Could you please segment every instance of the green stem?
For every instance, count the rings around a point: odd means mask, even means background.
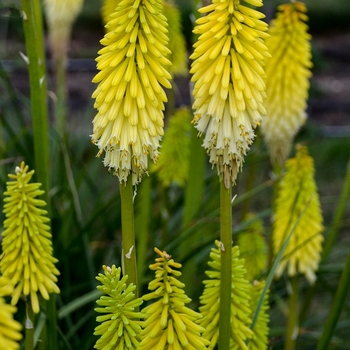
[[[225,186],[225,182],[221,179],[220,186],[220,217],[221,263],[220,295],[220,303],[219,334],[219,350],[226,350],[230,348],[230,334],[231,306],[232,262],[232,209],[231,205],[232,189],[230,184],[228,190]]]
[[[331,340],[332,335],[334,331],[339,317],[341,312],[345,305],[345,300],[349,290],[350,286],[350,251],[349,251],[342,274],[340,280],[336,294],[333,300],[333,303],[328,317],[324,326],[323,332],[317,346],[317,350],[324,350],[329,349],[329,344]]]
[[[43,35],[40,5],[40,0],[21,0],[22,7],[23,23],[28,61],[31,102],[31,110],[33,123],[35,162],[35,168],[38,181],[42,183],[42,187],[46,194],[44,200],[49,204],[47,199],[48,187],[49,151],[48,128],[48,117],[46,99],[46,75],[44,70],[45,64],[43,51]]]
[[[34,314],[31,306],[30,299],[26,298],[26,310],[25,331],[25,350],[34,350]]]
[[[299,276],[294,276],[290,278],[291,292],[289,298],[289,307],[287,329],[286,335],[285,350],[294,350],[296,342],[298,327],[298,288]]]
[[[322,257],[323,261],[328,257],[336,239],[338,234],[347,204],[348,199],[350,195],[350,159],[347,165],[347,169],[346,173],[343,187],[340,199],[338,203],[336,211],[331,224],[329,230],[324,246]]]
[[[136,299],[138,296],[138,292],[137,273],[135,241],[134,222],[133,194],[132,181],[130,177],[126,183],[120,183],[121,206],[122,226],[122,261],[123,271],[124,275],[128,275],[128,282],[133,283],[136,287],[135,293]]]
[[[49,152],[48,113],[46,99],[47,94],[46,83],[45,60],[43,38],[43,28],[41,6],[40,0],[21,0],[23,22],[23,26],[25,37],[26,49],[28,60],[29,77],[30,85],[31,109],[33,124],[35,163],[35,168],[38,182],[42,183],[42,188],[45,192],[43,198],[47,204],[49,213],[50,213],[50,205],[48,196],[49,182]],[[47,323],[48,341],[47,348],[54,350],[58,350],[57,333],[56,305],[54,296],[46,302],[47,314]]]

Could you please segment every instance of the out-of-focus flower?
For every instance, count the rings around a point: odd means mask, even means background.
[[[171,52],[169,59],[172,63],[172,66],[169,67],[169,72],[174,75],[184,75],[188,73],[187,64],[187,58],[186,45],[184,36],[182,32],[181,19],[181,14],[179,10],[176,6],[172,1],[163,1],[164,9],[164,16],[168,19],[169,41],[169,48]]]
[[[266,73],[267,77],[266,86],[267,97],[265,104],[267,114],[261,124],[261,129],[269,150],[271,161],[282,166],[288,157],[294,137],[307,118],[305,111],[308,97],[309,81],[311,74],[310,68],[312,67],[311,56],[311,46],[310,42],[311,36],[307,33],[308,27],[305,23],[308,18],[305,13],[306,6],[298,1],[278,6],[279,11],[276,19],[272,21],[269,33],[271,37],[266,40],[266,44],[270,51],[272,57],[266,60]]]
[[[268,348],[269,320],[268,309],[269,311],[268,296],[267,292],[264,297],[263,303],[260,309],[253,331],[253,336],[249,343],[249,350],[263,350]],[[260,282],[255,280],[251,286],[251,303],[252,317],[258,305],[259,300],[262,292],[265,285],[265,281]]]
[[[114,12],[117,7],[119,0],[103,0],[103,3],[101,9],[101,13],[103,25],[105,26],[111,18],[110,15]]]
[[[175,112],[175,114],[169,118],[169,124],[162,142],[162,151],[156,164],[152,169],[152,171],[156,172],[159,179],[165,187],[169,186],[171,182],[173,182],[180,186],[184,186],[186,180],[188,175],[190,143],[190,112],[187,108],[183,108]]]
[[[246,339],[252,339],[253,333],[249,327],[251,323],[250,292],[250,287],[249,283],[244,277],[246,272],[243,260],[239,258],[239,248],[236,246],[232,248],[232,282],[231,305],[226,307],[231,307],[231,331],[230,335],[231,349],[249,349],[245,343]],[[205,287],[202,295],[200,298],[201,305],[199,310],[203,317],[196,322],[206,329],[202,337],[210,341],[209,350],[213,349],[218,341],[219,331],[219,325],[220,287],[221,265],[219,243],[217,240],[215,243],[217,247],[211,249],[210,257],[212,260],[207,263],[213,269],[205,272],[210,279],[203,281]]]
[[[29,183],[34,173],[33,170],[28,173],[28,167],[22,162],[20,167],[16,167],[16,174],[10,174],[9,176],[13,181],[7,182],[7,189],[4,193],[4,213],[6,217],[4,221],[4,230],[2,234],[2,249],[4,254],[0,262],[1,274],[8,279],[10,284],[13,288],[11,304],[16,305],[22,293],[26,296],[30,295],[31,305],[34,312],[38,313],[40,308],[37,294],[39,290],[44,299],[49,300],[49,293],[61,293],[56,283],[59,272],[54,265],[58,260],[52,256],[53,251],[51,239],[50,228],[47,224],[50,220],[46,217],[47,211],[39,208],[47,205],[45,201],[35,198],[45,192],[40,189],[41,184],[37,183]]]
[[[265,85],[264,59],[269,55],[263,39],[267,37],[267,24],[260,20],[266,16],[258,11],[241,4],[239,0],[213,0],[213,3],[200,9],[201,14],[209,12],[206,16],[197,19],[194,33],[200,35],[198,40],[194,45],[195,49],[190,58],[194,60],[190,70],[192,74],[195,116],[193,121],[200,134],[205,133],[204,144],[213,166],[217,166],[219,176],[224,178],[226,187],[235,182],[238,173],[242,167],[244,158],[255,136],[254,129],[260,124],[261,116],[266,113],[263,101],[266,96]],[[246,0],[247,5],[262,6],[262,0]]]
[[[68,46],[73,24],[81,10],[83,5],[83,0],[44,0],[45,11],[49,32],[49,38],[53,57],[55,61],[66,57]]]
[[[159,299],[142,310],[145,315],[145,321],[143,325],[143,330],[141,334],[144,337],[138,349],[143,350],[155,349],[160,350],[171,349],[175,350],[188,349],[205,350],[208,343],[205,339],[201,338],[201,333],[205,330],[195,322],[202,316],[198,313],[193,311],[185,306],[192,300],[186,296],[183,289],[185,285],[176,279],[182,274],[177,269],[181,268],[181,264],[175,262],[167,253],[155,248],[156,253],[161,257],[156,258],[156,263],[150,265],[150,269],[155,271],[155,279],[149,283],[148,289],[152,292],[143,296],[144,300]]]
[[[103,284],[96,288],[106,295],[102,295],[96,303],[99,305],[94,311],[104,314],[97,317],[96,321],[102,323],[95,328],[94,335],[100,336],[94,347],[97,349],[128,349],[133,350],[138,348],[141,340],[140,336],[141,330],[141,323],[140,318],[144,317],[142,313],[135,311],[143,302],[141,298],[135,298],[134,291],[137,287],[131,283],[126,286],[128,275],[121,278],[121,269],[114,266],[110,267],[103,265],[104,274],[101,273],[95,278]]]
[[[288,270],[288,276],[295,276],[298,272],[306,275],[305,276],[311,284],[316,280],[315,272],[318,268],[322,246],[323,237],[322,232],[324,228],[322,224],[323,220],[316,185],[314,178],[314,168],[313,159],[309,155],[306,147],[302,146],[298,146],[296,156],[286,161],[286,172],[280,183],[278,194],[276,199],[272,240],[274,253],[276,256],[295,225],[295,229],[287,246],[280,264],[276,271],[276,276],[280,276],[286,267]]]
[[[251,282],[261,274],[267,266],[267,246],[263,234],[264,230],[262,220],[255,218],[255,214],[248,214],[244,221],[246,222],[253,221],[238,235],[238,239],[237,243],[240,249],[240,257],[244,259],[244,265],[247,271],[245,278]]]
[[[158,157],[159,142],[163,134],[163,118],[164,102],[168,101],[162,86],[171,88],[170,80],[171,76],[164,67],[171,64],[165,56],[171,52],[166,46],[168,42],[167,31],[167,21],[162,12],[162,5],[160,0],[152,1],[137,1],[127,0],[119,2],[106,27],[109,31],[101,41],[104,47],[99,52],[99,56],[96,60],[99,72],[92,81],[99,84],[92,96],[95,100],[94,106],[98,111],[93,121],[93,131],[92,140],[99,148],[98,157],[105,151],[104,165],[110,169],[119,178],[120,182],[125,182],[132,171],[132,183],[136,184],[141,181],[142,175],[148,168],[148,157],[155,161]]]

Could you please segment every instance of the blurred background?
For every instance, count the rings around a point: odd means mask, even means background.
[[[91,81],[97,71],[95,61],[104,33],[100,12],[101,0],[85,0],[83,9],[74,25],[69,49],[68,78],[67,150],[62,149],[55,129],[50,129],[51,164],[50,193],[52,227],[55,255],[59,260],[58,268],[61,272],[60,285],[62,292],[58,299],[61,328],[73,349],[90,349],[94,343],[93,329],[96,325],[94,321],[93,300],[96,295],[89,296],[96,286],[95,276],[101,269],[102,264],[119,264],[120,248],[120,205],[117,179],[110,176],[102,164],[101,159],[96,159],[97,148],[91,144],[92,122],[95,112],[91,95],[96,87]],[[307,112],[309,117],[296,139],[307,144],[310,154],[315,159],[316,177],[326,227],[331,224],[342,188],[350,150],[350,0],[307,0],[314,66]],[[8,174],[24,159],[31,169],[34,167],[28,76],[27,67],[20,54],[25,52],[19,1],[1,0],[0,9],[0,199],[5,189]],[[326,264],[320,266],[320,283],[314,305],[310,310],[301,349],[313,349],[314,339],[318,337],[328,310],[318,305],[331,305],[344,260],[350,246],[350,204],[348,201],[345,214],[340,226],[338,240]],[[161,244],[161,250],[171,246],[171,240],[179,234],[183,200],[183,189],[173,185],[164,190],[153,175],[152,180],[152,208],[150,230],[153,235],[148,248],[147,263],[153,260],[152,245]],[[254,185],[259,185],[270,178],[271,170],[265,145],[258,135],[233,192],[243,196],[248,181],[247,174],[254,170]],[[217,218],[210,218],[205,221],[206,227],[198,220],[209,216],[218,206],[219,201],[216,171],[212,171],[206,159],[206,196],[196,218],[196,228],[217,238]],[[279,281],[272,297],[271,330],[272,345],[275,350],[283,346],[278,341],[283,328],[280,323],[285,305],[283,299],[285,295],[284,282]],[[183,32],[189,54],[193,41],[192,31],[195,5],[189,0],[176,0],[181,13]],[[338,326],[332,349],[350,349],[350,303],[349,299]],[[177,107],[190,106],[189,76],[174,76],[175,103]],[[249,200],[250,211],[261,212],[271,209],[272,192],[270,188]],[[202,241],[196,248],[200,270],[196,282],[202,278],[211,244]],[[55,98],[50,52],[47,48],[49,104],[52,113]],[[262,10],[266,15],[268,22],[274,17],[276,6],[284,1],[265,0]],[[244,205],[248,204],[237,204],[234,214],[234,225],[239,225]],[[144,290],[153,274],[147,272],[146,263],[143,284]],[[195,304],[202,287],[199,281],[192,296]],[[85,295],[88,304],[79,307],[73,302]],[[270,226],[269,211],[261,216]],[[69,183],[73,177],[77,192],[73,191]],[[64,155],[68,155],[70,167],[66,165]],[[0,211],[0,222],[4,219]]]

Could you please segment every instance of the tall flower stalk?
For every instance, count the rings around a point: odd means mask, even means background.
[[[147,173],[149,156],[153,161],[157,161],[159,142],[163,135],[163,118],[164,102],[168,101],[163,87],[171,88],[170,80],[171,76],[164,67],[171,64],[166,57],[171,51],[167,48],[168,39],[167,34],[167,21],[162,12],[162,1],[137,0],[139,1],[124,0],[119,2],[109,21],[106,25],[107,32],[101,42],[104,47],[100,50],[97,60],[97,68],[100,72],[94,77],[93,82],[99,84],[92,96],[95,100],[94,107],[98,110],[93,122],[92,142],[99,147],[98,157],[105,153],[104,164],[119,179],[122,199],[122,216],[128,212],[128,221],[123,216],[122,227],[123,251],[123,260],[125,271],[129,276],[131,282],[137,285],[135,242],[133,215],[133,200],[132,185],[137,185],[141,180],[143,174]]]
[[[42,16],[42,7],[39,0],[21,0],[23,25],[28,63],[31,103],[31,110],[33,126],[35,165],[37,179],[42,185],[44,201],[49,205],[48,195],[49,189],[49,140],[48,123],[47,94],[47,88],[46,69],[44,50],[44,42]],[[46,304],[46,310],[47,320],[46,324],[47,330],[50,335],[47,339],[47,347],[51,350],[58,350],[57,331],[56,303],[54,298],[50,298]]]
[[[232,227],[231,186],[235,183],[238,172],[242,169],[244,158],[255,136],[254,129],[260,124],[262,117],[266,112],[263,103],[265,96],[265,73],[263,68],[264,60],[269,54],[263,40],[267,37],[267,24],[261,20],[265,15],[247,6],[242,5],[240,0],[213,0],[211,4],[200,9],[199,12],[208,14],[196,20],[194,33],[199,35],[198,41],[194,45],[195,50],[190,58],[194,60],[191,66],[192,80],[195,84],[193,89],[195,116],[193,121],[200,134],[205,133],[203,145],[206,149],[213,167],[216,166],[221,183],[220,196],[221,281],[220,300],[220,318],[219,345],[221,349],[228,349],[230,345],[229,333],[230,325],[230,311],[225,306],[231,304],[231,267]],[[262,6],[262,0],[246,0],[247,5]]]

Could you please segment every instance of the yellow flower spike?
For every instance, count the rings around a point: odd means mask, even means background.
[[[276,276],[279,277],[287,267],[288,276],[293,276],[299,273],[305,274],[307,280],[312,284],[316,278],[315,272],[318,268],[322,247],[323,237],[322,232],[324,228],[322,224],[323,221],[317,189],[314,177],[314,166],[312,157],[310,157],[305,146],[297,146],[297,153],[295,157],[286,161],[286,172],[280,184],[278,194],[276,199],[272,240],[274,253],[276,255],[299,218],[300,219],[292,235],[280,264],[276,271]]]
[[[12,181],[7,182],[7,189],[4,193],[4,213],[6,217],[4,221],[4,227],[2,244],[3,256],[0,262],[0,267],[2,275],[9,279],[11,286],[15,288],[12,293],[11,305],[15,305],[22,294],[31,298],[31,305],[35,314],[40,311],[39,301],[37,295],[39,290],[43,298],[49,300],[49,293],[61,293],[56,283],[59,273],[54,264],[58,261],[53,256],[50,228],[48,224],[50,220],[46,217],[47,211],[40,208],[46,205],[45,201],[36,198],[44,192],[38,188],[42,185],[38,183],[29,183],[35,171],[28,172],[28,167],[22,162],[20,166],[16,168],[16,174],[10,174],[9,177]]]
[[[6,304],[4,298],[0,296],[0,350],[14,350],[19,349],[18,341],[22,339],[21,329],[22,327],[20,323],[13,318],[14,313],[17,311],[17,308],[11,305]]]
[[[111,15],[117,7],[119,0],[103,0],[103,3],[101,9],[102,22],[104,26],[108,23],[111,18]],[[109,31],[106,27],[106,31],[108,32]]]
[[[142,333],[143,339],[138,350],[145,350],[154,349],[159,350],[172,349],[176,350],[187,349],[205,350],[209,342],[200,336],[204,332],[204,328],[195,323],[202,315],[184,306],[192,300],[187,297],[183,289],[184,285],[175,278],[180,276],[181,272],[175,269],[181,268],[181,264],[175,262],[170,255],[155,248],[155,252],[161,257],[156,258],[154,264],[150,265],[150,269],[155,271],[155,280],[149,283],[148,288],[151,292],[143,296],[144,300],[159,299],[142,310],[145,315],[145,320]]]
[[[169,1],[163,1],[164,11],[164,16],[168,19],[169,41],[169,48],[171,52],[169,59],[172,63],[172,64],[169,68],[170,73],[176,75],[184,75],[188,73],[187,66],[187,58],[186,45],[184,36],[182,32],[181,23],[181,14],[178,8],[173,2]]]
[[[171,88],[170,75],[164,67],[171,64],[166,57],[168,53],[167,21],[162,12],[162,2],[158,0],[154,1],[144,0],[136,1],[126,0],[118,3],[117,7],[111,15],[106,27],[109,31],[100,42],[104,47],[99,52],[99,56],[96,60],[99,72],[92,81],[99,84],[92,96],[95,100],[94,107],[98,110],[93,122],[93,131],[92,140],[99,148],[98,157],[105,151],[104,165],[118,177],[120,182],[126,182],[128,177],[132,172],[132,181],[134,185],[140,182],[143,174],[148,171],[148,156],[155,162],[158,157],[159,142],[163,135],[163,117],[164,103],[168,99],[162,87]]]
[[[192,80],[195,84],[193,89],[195,116],[193,121],[200,134],[205,133],[204,144],[213,166],[217,166],[219,176],[224,179],[227,188],[230,182],[234,183],[238,173],[243,165],[244,158],[255,136],[254,129],[261,123],[261,116],[265,114],[263,103],[265,96],[265,75],[263,67],[265,57],[269,56],[264,40],[269,35],[265,33],[268,25],[260,19],[266,16],[257,11],[240,4],[240,0],[213,0],[212,4],[199,10],[202,13],[210,12],[196,21],[197,25],[193,32],[200,35],[195,47],[194,53],[189,57],[194,60],[191,66]],[[246,0],[247,5],[262,6],[262,0]]]
[[[49,32],[49,38],[53,57],[55,61],[66,56],[70,36],[73,24],[81,10],[83,5],[83,0],[44,0],[44,6]]]
[[[247,271],[245,277],[248,281],[252,281],[256,278],[266,269],[267,265],[267,245],[264,238],[264,231],[263,224],[261,219],[257,219],[254,214],[248,214],[243,221],[248,222],[253,221],[238,235],[238,239],[237,243],[240,249],[240,257],[244,259],[244,265]]]
[[[142,313],[135,311],[143,302],[141,298],[135,298],[134,290],[136,289],[136,285],[130,284],[126,285],[128,276],[121,277],[121,268],[116,268],[116,266],[109,267],[104,265],[103,267],[104,273],[100,273],[96,278],[101,284],[96,289],[107,295],[102,295],[96,302],[99,307],[95,308],[95,311],[103,315],[97,317],[96,321],[102,323],[95,328],[94,335],[100,336],[93,348],[100,349],[128,349],[132,350],[137,349],[140,343],[141,323],[140,318],[144,317]]]
[[[268,348],[269,320],[268,309],[269,311],[268,296],[266,292],[263,303],[260,309],[257,320],[255,324],[253,332],[253,336],[249,343],[249,350],[263,350]],[[263,289],[265,285],[265,281],[260,282],[255,280],[251,286],[251,308],[253,313],[256,308]]]
[[[238,246],[232,247],[232,273],[231,314],[231,333],[230,335],[231,349],[242,349],[249,350],[245,343],[247,339],[252,339],[253,333],[249,328],[251,322],[250,287],[249,283],[245,278],[246,271],[244,267],[243,260],[238,257],[240,255]],[[212,248],[210,255],[212,260],[207,263],[213,269],[205,272],[210,279],[203,281],[205,286],[203,293],[200,298],[201,305],[199,310],[203,317],[196,322],[207,330],[201,335],[210,342],[208,349],[210,350],[214,348],[218,340],[219,332],[219,317],[220,295],[220,271],[221,267],[220,254],[220,243],[215,241],[217,248]]]
[[[190,129],[190,112],[187,108],[183,108],[175,112],[175,113],[169,120],[169,124],[162,143],[162,152],[159,157],[158,161],[154,167],[152,167],[152,172],[156,172],[159,179],[163,185],[165,187],[169,186],[172,181],[179,186],[184,186],[188,174],[190,143],[190,139],[189,135]]]
[[[311,46],[310,42],[311,36],[307,33],[308,27],[305,22],[309,18],[305,15],[306,9],[304,3],[296,2],[278,6],[277,18],[272,21],[269,33],[271,37],[266,40],[266,44],[270,51],[272,57],[266,60],[267,90],[267,98],[265,104],[267,114],[260,126],[269,151],[272,163],[277,162],[281,167],[289,155],[293,139],[305,121],[307,116],[305,111],[307,104],[310,77],[312,64],[311,59]]]

